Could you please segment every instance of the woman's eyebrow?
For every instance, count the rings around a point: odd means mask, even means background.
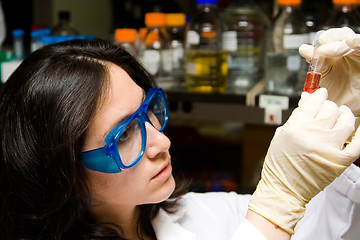
[[[129,114],[128,114],[124,116],[120,119],[118,120],[108,128],[103,137],[104,139],[108,133],[114,128],[118,125],[125,120],[134,113],[134,112]],[[136,112],[140,106],[141,106],[144,101],[146,97],[146,94],[144,90],[141,92],[143,92],[142,96],[141,105],[137,108],[135,112]]]

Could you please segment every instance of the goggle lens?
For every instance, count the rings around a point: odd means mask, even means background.
[[[122,162],[125,166],[129,166],[136,160],[139,155],[141,151],[142,145],[142,137],[140,124],[138,120],[134,119],[125,127],[123,131],[120,135],[117,142],[118,150]]]
[[[145,143],[145,137],[147,136],[142,136],[142,132],[139,120],[137,117],[128,124],[126,126],[119,136],[117,142],[118,150],[122,163],[127,167],[131,166],[138,158],[141,155],[142,147]],[[166,120],[167,114],[167,109],[166,104],[160,94],[161,93],[156,93],[149,103],[147,110],[147,119],[158,131],[163,131]]]
[[[167,108],[163,98],[161,97],[160,93],[156,93],[152,100],[150,102],[148,106],[147,112],[149,119],[154,127],[158,130],[161,131],[163,130],[167,115]]]

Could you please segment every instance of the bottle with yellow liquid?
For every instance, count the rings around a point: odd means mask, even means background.
[[[224,93],[226,89],[227,75],[227,56],[225,51],[221,50],[221,43],[219,40],[219,28],[217,22],[217,0],[197,0],[197,14],[191,22],[189,31],[187,32],[186,53],[186,84],[188,91],[192,92],[213,93]]]

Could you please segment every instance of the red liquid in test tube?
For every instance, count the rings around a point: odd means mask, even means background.
[[[319,87],[320,77],[321,79],[321,74],[316,72],[308,72],[306,78],[304,86],[303,91],[310,93],[312,93],[316,91]]]
[[[318,55],[317,50],[319,46],[318,37],[325,31],[319,31],[315,36],[313,44],[314,48],[314,51],[313,56],[310,62],[309,70],[307,73],[304,86],[303,91],[310,93],[312,93],[316,91],[319,87],[320,80],[321,76],[321,72],[323,65],[323,63],[324,59]]]

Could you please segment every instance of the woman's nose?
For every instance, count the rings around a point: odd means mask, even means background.
[[[149,158],[153,158],[157,156],[160,153],[169,151],[170,146],[171,144],[170,140],[166,135],[161,132],[160,132],[153,126],[150,123],[146,122],[145,124],[147,136],[147,140],[145,152],[148,156]]]

